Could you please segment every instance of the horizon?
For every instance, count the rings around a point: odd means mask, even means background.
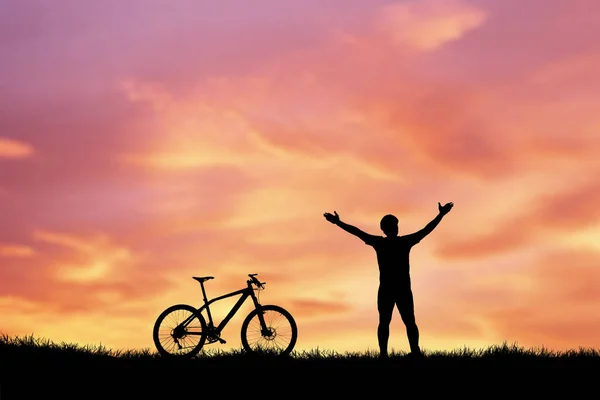
[[[192,276],[215,276],[205,285],[209,299],[243,287],[250,272],[268,283],[259,300],[288,309],[298,324],[297,350],[326,349],[341,352],[377,350],[377,260],[372,248],[323,219],[323,213],[336,211],[344,222],[380,236],[379,219],[390,212],[399,218],[399,236],[420,230],[438,214],[438,202],[456,204],[435,230],[411,251],[411,275],[416,317],[423,351],[486,347],[505,342],[557,350],[600,346],[600,211],[600,134],[600,84],[599,3],[588,0],[573,3],[557,0],[343,0],[290,3],[260,0],[250,5],[230,0],[212,3],[183,0],[108,0],[101,2],[6,0],[0,4],[0,236],[0,331],[10,335],[35,335],[52,340],[130,349],[154,348],[151,329],[159,314],[174,303],[201,306],[202,292]],[[223,331],[227,344],[205,347],[224,350],[240,347],[240,325],[250,309],[247,302]],[[390,327],[389,350],[409,351],[405,328],[396,309]],[[234,303],[226,301],[212,309],[217,322]]]

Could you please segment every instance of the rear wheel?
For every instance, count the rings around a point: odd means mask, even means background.
[[[286,356],[293,350],[297,340],[298,332],[296,323],[290,313],[281,307],[274,305],[266,305],[252,311],[246,318],[243,323],[241,329],[241,340],[244,350],[249,353],[263,355]],[[260,317],[260,313],[264,317],[265,329],[261,326]]]
[[[177,356],[190,357],[196,355],[202,348],[206,340],[206,323],[204,317],[199,313],[197,309],[189,305],[179,304],[168,308],[160,314],[155,323],[153,331],[153,339],[158,352],[163,356]]]

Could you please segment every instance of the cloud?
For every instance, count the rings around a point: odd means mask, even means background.
[[[504,178],[546,167],[557,167],[558,156],[562,165],[592,158],[598,141],[591,135],[565,137],[557,128],[558,120],[540,118],[540,101],[533,102],[526,96],[518,96],[515,90],[520,89],[534,95],[539,88],[530,75],[502,86],[493,81],[479,85],[469,83],[466,71],[457,76],[438,74],[440,61],[434,56],[427,60],[404,53],[397,60],[388,47],[369,32],[353,32],[364,46],[349,45],[335,37],[326,41],[321,48],[282,54],[276,60],[269,60],[248,74],[212,77],[198,82],[183,96],[151,82],[130,82],[126,85],[134,101],[148,101],[168,116],[166,126],[178,131],[147,154],[131,154],[124,157],[136,163],[168,170],[187,170],[217,164],[240,165],[273,165],[273,159],[301,163],[323,169],[343,164],[346,170],[373,179],[396,181],[405,179],[406,170],[413,169],[464,179]],[[469,4],[459,2],[407,2],[387,6],[420,20],[447,15],[486,15]],[[344,60],[344,68],[331,69],[333,59]],[[365,49],[375,52],[377,56],[361,55]],[[588,112],[582,120],[589,120],[594,113]],[[565,112],[555,108],[543,113]],[[214,130],[222,133],[215,138]],[[176,146],[174,137],[181,138]]]
[[[90,260],[82,265],[78,264],[69,264],[62,261],[57,269],[57,277],[62,280],[81,283],[90,282],[95,282],[105,280],[110,280],[111,276],[122,273],[126,265],[134,261],[131,253],[127,248],[112,247],[108,241],[107,236],[101,236],[91,239],[86,239],[58,233],[46,232],[41,231],[34,233],[34,239],[40,241],[51,244],[65,247],[83,255]]]
[[[7,138],[0,137],[0,158],[16,159],[25,158],[31,157],[35,152],[34,148],[30,144],[16,140]]]
[[[531,282],[526,291],[519,292],[513,304],[502,311],[497,305],[482,313],[491,322],[501,337],[520,341],[528,344],[551,345],[565,349],[581,346],[598,347],[597,331],[600,326],[600,320],[597,316],[596,310],[600,304],[600,274],[597,269],[600,259],[600,253],[567,248],[552,250],[540,255],[532,265],[523,269],[523,278]]]
[[[600,53],[596,52],[588,53],[586,52],[567,57],[545,65],[531,72],[531,78],[534,83],[541,86],[548,85],[563,85],[570,90],[576,89],[578,90],[582,89],[582,82],[594,87],[596,82],[594,80],[596,68],[600,63]]]
[[[481,25],[486,21],[487,15],[485,11],[460,0],[412,0],[410,1],[393,3],[382,7],[379,13],[377,24],[379,29],[386,34],[396,44],[408,46],[421,51],[432,51],[446,44],[459,39],[463,36]]]
[[[155,261],[146,258],[142,252],[135,252],[125,246],[117,244],[110,236],[102,233],[87,235],[40,230],[32,234],[31,243],[25,249],[31,249],[32,254],[26,257],[12,257],[5,261],[3,279],[0,283],[0,296],[9,296],[35,303],[44,303],[44,307],[55,313],[66,313],[85,310],[92,312],[111,309],[118,311],[124,301],[133,304],[169,290],[172,284],[165,278],[165,273],[155,269]]]
[[[311,106],[312,112],[285,119],[278,116],[277,104],[272,99],[282,95],[276,89],[276,81],[257,85],[253,78],[236,79],[222,79],[214,86],[209,82],[187,97],[173,98],[170,94],[143,82],[129,82],[123,87],[132,102],[147,102],[154,107],[170,133],[166,135],[162,134],[146,152],[120,155],[120,159],[124,162],[160,171],[176,171],[197,170],[214,166],[230,166],[242,168],[251,164],[255,170],[261,171],[285,164],[295,163],[306,169],[324,169],[333,163],[344,164],[360,173],[380,179],[395,180],[395,175],[374,164],[353,156],[349,150],[347,136],[335,135],[336,127],[321,120],[315,120],[315,113],[324,113],[316,104]],[[318,87],[313,86],[314,96],[318,96]],[[325,157],[326,153],[336,158],[332,160]],[[337,117],[330,117],[330,121],[338,121]],[[358,142],[352,147],[365,145]],[[345,145],[340,150],[339,143]],[[316,157],[320,153],[323,157]]]
[[[448,240],[438,248],[437,255],[443,259],[451,260],[466,259],[482,259],[488,257],[497,257],[535,245],[540,245],[548,240],[559,243],[568,242],[570,236],[599,224],[600,218],[596,206],[600,200],[600,186],[596,181],[583,178],[578,178],[583,182],[577,183],[573,178],[572,183],[577,185],[566,185],[562,188],[556,188],[553,192],[541,194],[532,198],[521,206],[521,211],[505,216],[501,222],[491,226],[488,232],[473,234],[467,231],[463,231],[459,234],[465,239]]]
[[[25,245],[7,244],[0,244],[0,256],[5,257],[29,257],[35,255],[35,250],[29,246]]]
[[[327,317],[332,314],[341,314],[349,312],[353,309],[347,304],[340,302],[323,301],[311,299],[306,299],[302,300],[298,299],[289,302],[290,306],[294,311],[294,315],[298,317],[316,317],[323,316]]]
[[[446,346],[518,338],[561,345],[571,340],[594,342],[579,332],[596,327],[594,319],[584,319],[584,308],[595,306],[594,255],[555,257],[586,280],[554,271],[556,282],[548,282],[550,270],[535,273],[535,258],[551,249],[597,249],[597,189],[591,181],[599,171],[595,72],[598,25],[588,18],[591,13],[550,0],[487,2],[434,1],[412,2],[319,2],[312,0],[296,5],[269,0],[237,14],[221,3],[176,5],[110,1],[89,13],[89,7],[70,7],[52,15],[12,1],[13,24],[3,27],[7,62],[0,64],[2,75],[9,77],[2,91],[0,123],[8,134],[35,149],[27,163],[5,162],[0,179],[3,212],[0,305],[13,332],[31,329],[31,324],[58,339],[103,339],[128,346],[153,345],[147,333],[160,309],[176,302],[199,301],[198,288],[191,275],[214,275],[208,294],[243,286],[247,273],[258,272],[268,283],[266,296],[297,314],[306,344],[347,348],[376,344],[376,259],[371,249],[324,220],[322,212],[338,210],[343,220],[377,234],[379,217],[389,212],[399,216],[403,233],[420,228],[435,215],[437,201],[455,201],[456,208],[413,255],[415,295],[425,343]],[[553,292],[566,301],[561,316],[550,315]],[[395,317],[395,344],[406,345],[402,323]],[[216,18],[229,24],[210,24]],[[568,331],[569,322],[580,331]]]
[[[445,331],[442,326],[462,326],[466,329],[456,331],[466,339],[485,340],[489,343],[498,343],[503,341],[518,342],[524,346],[546,346],[557,349],[572,349],[581,346],[598,347],[598,339],[596,333],[600,320],[595,314],[600,302],[600,274],[597,269],[600,258],[599,251],[556,244],[543,249],[539,248],[511,261],[507,258],[472,264],[468,267],[437,271],[431,276],[444,274],[434,282],[425,282],[415,298],[418,310],[417,318],[422,320],[423,332],[433,337],[437,334],[447,337],[452,330]],[[441,298],[445,300],[441,303],[437,300]]]

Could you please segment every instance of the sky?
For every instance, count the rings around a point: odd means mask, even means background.
[[[0,0],[0,332],[9,335],[32,335],[56,341],[123,349],[153,349],[152,326],[160,313],[174,303],[201,305],[201,288],[192,276],[215,276],[205,285],[209,298],[242,288],[250,272],[267,282],[259,301],[284,307],[294,316],[300,330],[296,350],[368,351],[376,349],[378,271],[374,249],[325,220],[322,213],[337,211],[342,221],[379,235],[379,219],[390,212],[398,217],[400,235],[418,231],[438,214],[438,202],[456,205],[433,232],[411,250],[411,271],[416,318],[424,351],[480,348],[505,342],[561,350],[600,346],[600,143],[600,3],[593,0],[333,0],[278,1],[114,0]],[[239,328],[251,305],[247,303],[224,330],[222,349],[241,347]],[[396,310],[390,327],[390,350],[409,351],[404,326]],[[227,300],[213,308],[215,319],[224,316],[233,303]]]

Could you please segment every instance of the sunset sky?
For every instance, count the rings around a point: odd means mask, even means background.
[[[55,341],[133,349],[152,348],[152,326],[162,310],[175,303],[201,304],[200,286],[191,276],[213,275],[206,285],[209,298],[243,287],[248,273],[257,273],[267,285],[260,302],[283,306],[295,317],[300,332],[296,350],[327,349],[341,352],[376,350],[378,269],[373,248],[324,220],[323,213],[337,211],[343,221],[379,235],[379,219],[390,212],[399,218],[400,234],[413,233],[437,216],[437,202],[456,204],[434,232],[411,250],[411,266],[416,317],[424,351],[518,342],[521,346],[559,349],[600,346],[600,3],[596,0],[237,0],[0,0],[0,332],[11,335],[34,335]],[[216,349],[240,348],[239,325],[249,310],[247,304],[222,333],[227,345],[211,344]],[[390,350],[409,351],[404,326],[396,310],[391,324]],[[218,320],[233,303],[227,301],[214,310]]]

